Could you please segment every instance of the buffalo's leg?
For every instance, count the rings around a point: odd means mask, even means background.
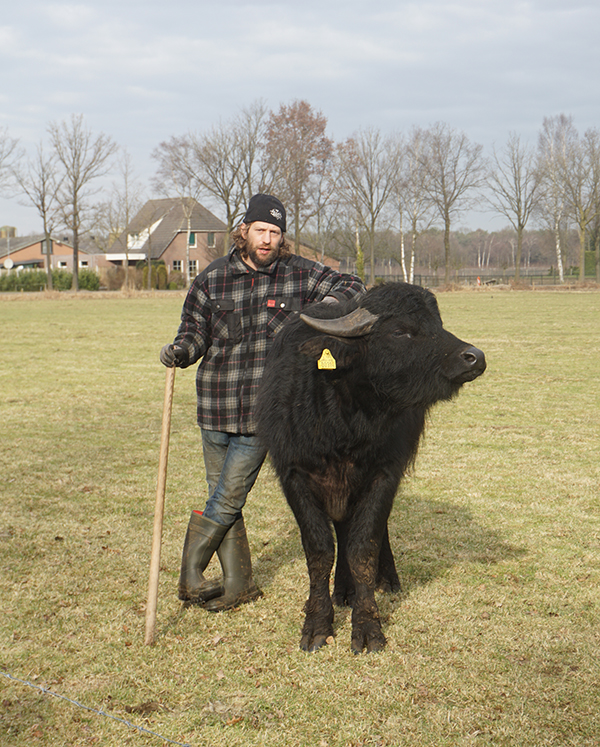
[[[347,545],[348,527],[346,522],[335,522],[334,525],[337,541],[337,554],[334,580],[333,603],[337,606],[353,606],[354,598],[354,583],[348,563],[347,554]]]
[[[351,649],[356,655],[365,649],[369,652],[382,651],[386,644],[386,640],[381,627],[379,612],[374,593],[377,565],[377,561],[374,552],[365,547],[356,550],[350,567],[355,581],[355,596],[352,614],[352,632]]]
[[[315,651],[322,647],[333,634],[333,625],[334,613],[329,588],[329,582],[334,560],[334,542],[328,519],[308,488],[298,475],[292,475],[282,482],[286,497],[299,526],[308,569],[310,588],[309,596],[304,607],[305,619],[301,635],[300,648],[306,651]]]
[[[401,590],[401,586],[389,540],[388,526],[386,522],[385,531],[383,535],[381,547],[379,555],[378,569],[376,583],[376,588],[381,591],[386,592],[397,592]]]
[[[334,588],[332,599],[335,606],[353,606],[355,594],[354,583],[348,563],[347,554],[347,539],[348,531],[346,522],[335,522],[335,527],[337,539],[337,553]],[[388,528],[386,523],[379,554],[378,567],[375,588],[383,592],[391,593],[400,591],[401,587],[396,568],[394,559],[389,540]]]
[[[352,617],[352,652],[359,653],[365,649],[369,652],[381,651],[387,643],[381,627],[379,612],[374,594],[379,566],[379,556],[383,538],[398,481],[382,476],[373,482],[371,488],[356,507],[348,526],[346,548],[347,560],[354,583],[355,594]]]

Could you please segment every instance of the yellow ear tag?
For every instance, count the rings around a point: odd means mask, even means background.
[[[325,348],[323,351],[321,356],[317,363],[318,369],[325,370],[333,370],[337,368],[336,361],[329,349]]]

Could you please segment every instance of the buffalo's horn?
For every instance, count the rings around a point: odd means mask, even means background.
[[[300,314],[300,318],[309,326],[319,332],[339,337],[357,337],[365,335],[369,332],[379,317],[363,308],[358,308],[345,316],[331,319],[324,319],[311,317],[304,314]]]

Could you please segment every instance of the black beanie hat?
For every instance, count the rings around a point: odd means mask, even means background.
[[[281,201],[277,198],[273,196],[259,193],[251,197],[246,213],[243,219],[243,223],[248,224],[255,221],[261,221],[275,225],[281,229],[284,234],[286,230],[286,211]]]

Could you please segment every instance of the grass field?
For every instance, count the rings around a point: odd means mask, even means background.
[[[382,654],[351,655],[349,610],[336,610],[336,643],[312,655],[298,650],[308,580],[297,528],[270,468],[265,468],[245,510],[257,581],[265,597],[237,610],[214,616],[198,608],[184,609],[176,597],[181,547],[190,509],[203,506],[206,496],[195,411],[194,370],[177,371],[169,464],[156,645],[144,646],[144,620],[165,374],[157,353],[176,331],[182,299],[179,293],[134,298],[81,295],[0,297],[1,502],[0,745],[8,747],[39,745],[155,745],[313,747],[496,745],[600,745],[600,465],[600,292],[526,292],[483,289],[437,295],[447,329],[485,350],[489,368],[482,378],[466,386],[457,400],[434,409],[414,472],[402,485],[389,524],[403,592],[378,596],[388,647]]]

